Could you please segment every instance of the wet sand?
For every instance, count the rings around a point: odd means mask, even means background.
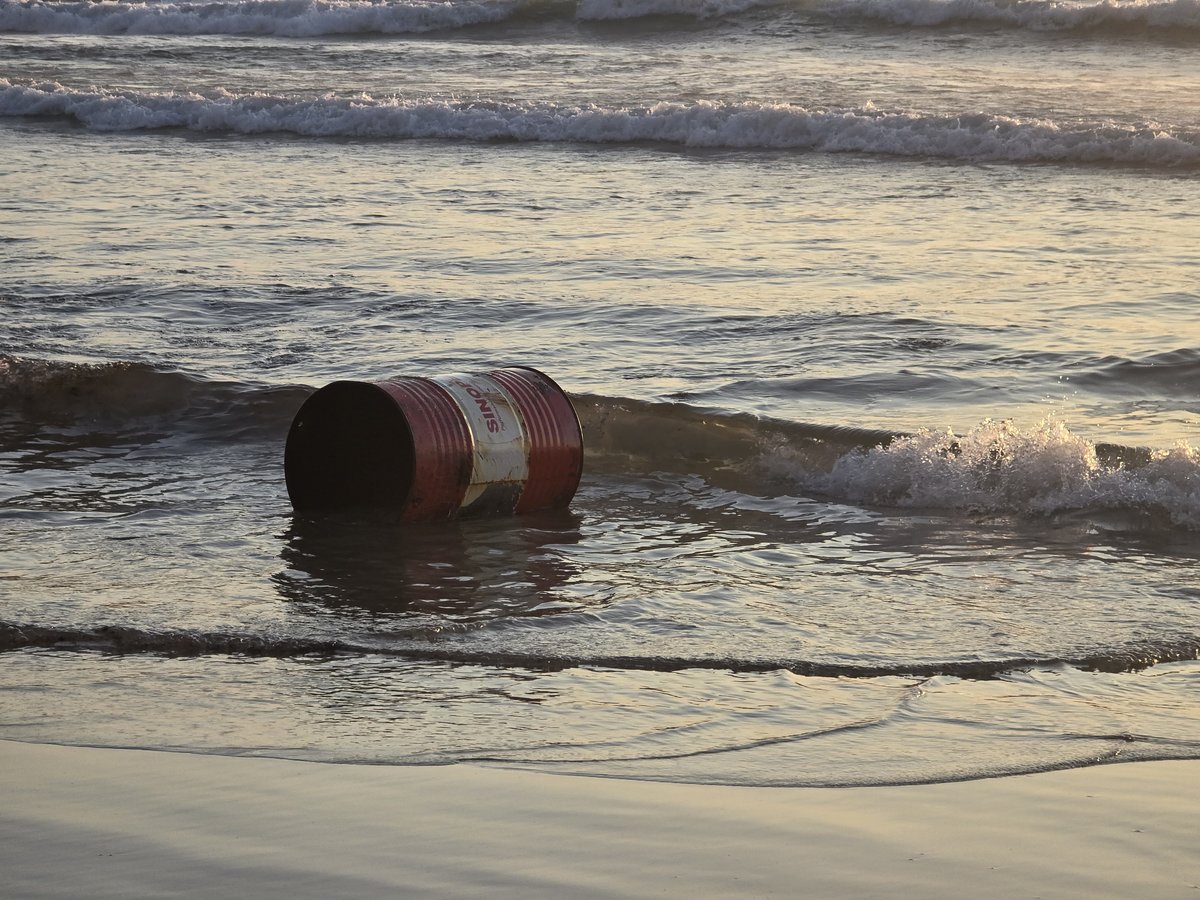
[[[483,897],[1043,897],[1200,898],[1200,851],[1196,817],[1200,802],[1200,761],[1135,763],[960,783],[882,788],[810,789],[715,787],[572,777],[464,766],[406,767],[339,765],[145,751],[79,748],[0,742],[0,861],[5,897]]]

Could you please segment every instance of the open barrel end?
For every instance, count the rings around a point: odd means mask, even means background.
[[[412,487],[414,467],[413,437],[405,415],[385,390],[368,382],[340,381],[325,386],[309,397],[294,419],[287,440],[284,463],[287,488],[292,504],[298,510],[325,510],[370,507],[401,507],[405,502]]]

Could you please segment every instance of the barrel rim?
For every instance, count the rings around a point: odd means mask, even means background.
[[[521,370],[531,372],[543,379],[553,387],[564,399],[571,413],[579,443],[579,460],[578,471],[571,488],[570,494],[572,498],[578,491],[579,484],[581,483],[586,456],[583,429],[578,412],[570,395],[555,379],[536,367],[525,365],[512,365],[500,367],[503,368]]]
[[[324,402],[330,393],[350,389],[358,392],[367,387],[372,392],[382,396],[397,415],[407,460],[413,461],[415,457],[416,446],[412,427],[405,412],[379,381],[369,381],[361,379],[337,379],[318,388],[307,397],[294,416],[285,440],[284,453],[284,471],[285,487],[294,508],[309,508],[308,504],[297,504],[294,489],[297,451],[294,438],[302,422],[306,408],[315,401],[319,403]],[[395,508],[402,508],[408,505],[415,486],[415,471],[406,471],[403,479],[404,489]],[[410,462],[410,469],[414,468]]]
[[[566,400],[580,437],[581,449],[583,442],[582,426],[580,418],[569,393],[553,378],[540,369],[525,365],[508,365],[500,368],[523,370],[531,372],[543,379],[556,389]]]

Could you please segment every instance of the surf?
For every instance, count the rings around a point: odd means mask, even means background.
[[[938,114],[867,107],[815,109],[784,103],[698,101],[625,106],[563,105],[531,101],[356,96],[298,99],[282,95],[104,90],[78,90],[56,83],[24,83],[0,77],[0,117],[65,120],[99,132],[174,130],[206,134],[263,135],[277,133],[320,139],[575,143],[597,145],[648,144],[685,149],[856,153],[905,158],[1083,165],[1118,165],[1151,169],[1192,169],[1200,167],[1200,129],[1167,123],[1059,122],[989,113]]]
[[[1200,531],[1200,448],[1184,444],[1155,449],[1089,440],[1052,415],[1032,424],[985,420],[962,433],[930,427],[900,433],[848,425],[798,422],[681,403],[575,393],[570,396],[584,433],[585,475],[595,477],[667,473],[699,477],[716,486],[757,496],[810,496],[880,508],[998,514],[1038,518],[1062,514],[1119,512],[1137,530]],[[0,445],[15,452],[49,429],[88,435],[93,442],[125,441],[128,433],[218,442],[236,439],[281,443],[296,411],[314,389],[310,386],[228,382],[131,362],[83,363],[0,356],[0,401],[7,412],[0,424]]]

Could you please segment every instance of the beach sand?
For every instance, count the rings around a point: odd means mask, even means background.
[[[469,766],[411,767],[336,765],[281,760],[0,742],[0,868],[5,898],[52,897],[761,897],[1043,897],[1200,898],[1200,761],[1134,763],[959,783],[881,788],[749,788],[666,784],[564,776]]]

